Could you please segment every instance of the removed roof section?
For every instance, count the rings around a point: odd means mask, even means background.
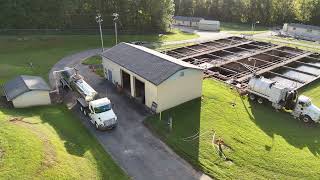
[[[121,43],[102,53],[102,56],[130,71],[138,75],[152,83],[156,85],[160,84],[167,79],[177,72],[184,69],[190,68],[195,69],[202,70],[201,68],[179,60],[170,56],[161,53],[144,47],[130,44],[126,43]]]
[[[48,91],[51,89],[50,88],[46,82],[40,77],[36,76],[32,76],[23,75],[16,77],[17,78],[11,80],[4,85],[4,92],[6,96],[8,101],[10,101],[23,94],[30,91],[35,90],[41,90]]]

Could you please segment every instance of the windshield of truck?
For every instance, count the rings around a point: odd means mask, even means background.
[[[95,107],[94,109],[95,113],[102,113],[108,111],[112,109],[111,104],[107,104],[109,105],[104,105],[99,107]]]
[[[311,105],[311,102],[310,101],[305,103],[305,107],[307,107]]]

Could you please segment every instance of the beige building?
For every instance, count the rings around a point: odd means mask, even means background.
[[[203,70],[193,65],[184,62],[172,57],[150,49],[143,47],[126,43],[121,43],[102,53],[105,76],[111,82],[120,87],[127,93],[149,108],[156,112],[160,112],[202,96],[202,88]]]
[[[41,77],[21,75],[11,80],[4,85],[3,90],[6,97],[8,101],[12,103],[15,108],[21,108],[35,106],[46,105],[51,104],[51,101],[49,93],[50,89],[48,85]]]
[[[211,31],[220,31],[220,21],[208,20],[200,20],[198,29],[200,30]]]

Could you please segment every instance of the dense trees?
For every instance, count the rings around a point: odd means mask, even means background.
[[[285,22],[299,22],[309,24],[320,25],[320,0],[175,0],[176,8],[175,6],[176,14],[181,15],[196,16],[205,17],[209,19],[217,19],[222,21],[245,22],[249,23],[253,22],[258,21],[262,24],[267,25],[277,25],[281,24]]]
[[[96,27],[95,16],[98,10],[103,16],[104,21],[103,26],[107,28],[112,26],[112,13],[116,12],[120,14],[119,25],[121,29],[128,30],[139,30],[148,31],[152,30],[163,31],[169,27],[174,10],[173,0],[0,0],[0,28],[91,28]]]
[[[61,28],[65,29],[76,28],[96,28],[95,16],[98,11],[102,13],[104,21],[103,24],[104,28],[111,28],[113,25],[111,14],[114,12],[120,13],[119,26],[122,30],[137,31],[166,31],[170,25],[172,14],[188,16],[198,16],[222,21],[237,22],[245,22],[249,23],[257,21],[265,25],[279,25],[285,22],[300,22],[308,24],[320,25],[320,0],[0,0],[0,28],[13,28],[23,28],[27,29],[38,28]]]

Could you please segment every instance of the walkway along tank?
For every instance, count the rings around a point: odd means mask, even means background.
[[[111,129],[117,126],[117,117],[113,111],[111,101],[107,97],[103,98],[99,98],[98,93],[84,80],[82,76],[78,74],[77,70],[69,68],[65,68],[65,70],[61,72],[61,77],[60,81],[63,88],[68,88],[75,91],[80,95],[77,99],[77,102],[80,106],[80,110],[85,116],[89,116],[91,122],[95,125],[96,129],[101,130]]]
[[[291,110],[291,114],[294,118],[298,118],[306,123],[315,123],[313,122],[320,123],[320,109],[312,103],[310,98],[302,95],[298,96],[297,91],[290,88],[285,87],[279,83],[263,77],[261,76],[253,76],[249,81],[247,89],[249,93],[249,99],[253,101],[257,100],[257,102],[261,104],[266,100],[271,102],[273,107],[278,110],[283,109]]]

